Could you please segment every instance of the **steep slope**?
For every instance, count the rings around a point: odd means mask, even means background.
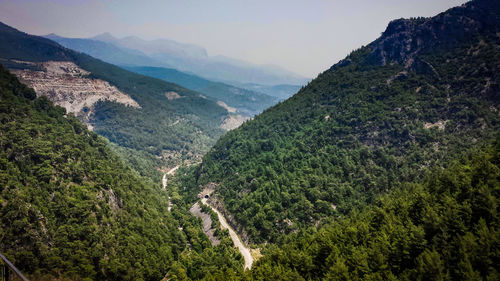
[[[265,109],[277,103],[277,98],[268,95],[236,87],[223,83],[210,81],[194,75],[185,74],[174,69],[163,68],[159,67],[124,67],[128,70],[144,75],[164,80],[165,81],[177,84],[223,102],[229,106],[237,109],[238,113],[248,116],[252,116],[261,112]]]
[[[143,171],[156,169],[158,165],[172,165],[184,160],[197,161],[202,155],[224,131],[219,127],[227,117],[228,111],[214,101],[204,98],[200,94],[170,83],[133,73],[77,52],[67,49],[48,39],[26,34],[0,23],[0,63],[13,70],[28,84],[36,89],[39,95],[46,94],[61,105],[68,105],[81,103],[81,112],[74,112],[80,119],[90,125],[95,132],[106,137],[126,150],[122,155],[142,155],[151,163],[140,169]],[[108,85],[116,88],[111,91],[131,98],[138,106],[133,106],[129,103],[116,103],[118,97],[106,98],[109,92]],[[74,85],[95,84],[93,92]],[[93,94],[100,94],[103,98],[96,98]]]
[[[5,255],[32,280],[160,280],[166,275],[172,276],[181,274],[187,278],[199,279],[216,270],[242,271],[243,264],[237,251],[231,247],[231,240],[227,235],[219,234],[220,245],[214,248],[203,234],[200,223],[188,213],[186,206],[174,195],[175,204],[173,210],[168,209],[169,193],[127,167],[119,157],[111,151],[104,139],[86,129],[84,125],[71,115],[66,114],[65,109],[54,105],[45,97],[36,98],[35,92],[24,85],[0,66],[0,251]]]
[[[139,278],[159,280],[167,271],[167,267],[182,250],[178,245],[183,245],[185,239],[177,229],[178,222],[169,215],[164,204],[167,196],[149,182],[142,180],[123,164],[121,160],[109,150],[104,140],[88,130],[74,117],[66,116],[63,108],[54,106],[45,97],[37,99],[34,91],[19,83],[15,77],[0,67],[0,183],[0,251],[8,256],[17,266],[36,280],[42,277],[46,278],[65,277],[75,280],[110,280]]]
[[[293,232],[311,225],[319,225],[364,206],[378,196],[403,182],[420,180],[424,170],[443,166],[466,149],[492,140],[500,129],[499,101],[500,81],[500,1],[478,0],[450,10],[435,17],[393,21],[374,43],[355,51],[346,58],[323,73],[287,101],[277,105],[222,137],[204,158],[196,173],[197,183],[190,190],[197,190],[197,186],[214,181],[221,211],[234,218],[231,222],[254,242],[276,241],[284,233]]]

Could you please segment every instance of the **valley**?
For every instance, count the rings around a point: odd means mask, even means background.
[[[311,80],[280,67],[250,63],[220,55],[209,55],[209,50],[200,45],[167,39],[143,39],[137,36],[115,37],[109,33],[87,38],[33,35],[0,22],[0,252],[32,281],[177,280],[500,280],[500,1],[474,0],[452,7],[426,17],[395,18],[369,43],[354,50]],[[315,56],[323,55],[320,42],[328,42],[326,35],[304,34],[310,6],[315,19],[330,18],[333,7],[353,17],[359,15],[359,7],[346,10],[336,4],[290,3],[272,16],[261,12],[254,29],[229,23],[223,30],[240,27],[234,39],[248,43],[244,47],[249,58],[263,52],[270,58],[290,51],[290,62],[306,66]],[[296,35],[286,48],[253,48],[256,38],[269,45],[253,33],[265,22],[269,30],[279,26],[279,16],[287,14],[286,25]],[[93,34],[85,28],[127,28],[125,35],[142,29],[124,13],[108,26],[91,25],[51,31],[60,34]],[[140,36],[154,38],[161,29],[179,35],[183,22],[172,25],[159,21]],[[133,11],[139,23],[141,7],[125,3],[103,3],[108,11]],[[217,11],[203,5],[205,14],[194,17],[204,24]],[[166,14],[174,3],[156,3],[151,6]],[[285,40],[288,30],[271,36],[271,41]],[[364,29],[371,23],[350,21],[352,30],[360,23]],[[179,14],[188,23],[193,23],[193,14]],[[325,62],[337,55],[330,45]],[[298,52],[303,41],[308,43],[307,53]],[[217,8],[230,10],[244,19],[233,6]],[[300,13],[286,14],[298,4]],[[374,21],[383,14],[369,11]],[[412,3],[417,7],[428,7],[431,3]],[[158,19],[156,13],[148,13],[148,20]],[[400,2],[393,7],[407,7],[411,4]],[[62,10],[69,8],[59,3],[51,3]],[[211,49],[221,43],[211,38]],[[187,29],[197,35],[196,24]]]
[[[216,214],[219,221],[221,229],[226,229],[229,231],[229,235],[234,245],[239,251],[243,257],[245,262],[244,265],[244,269],[251,269],[254,260],[251,254],[251,249],[246,246],[235,231],[227,222],[224,216],[213,206],[211,206],[208,199],[214,190],[215,189],[207,187],[198,195],[200,202],[196,202],[189,210],[192,215],[201,219],[202,223],[203,231],[210,241],[213,247],[220,244],[220,240],[214,236],[214,229],[212,229],[212,222],[210,214],[204,213],[199,204],[203,204],[211,208],[212,211]],[[162,189],[167,190],[168,185],[167,176],[173,176],[175,172],[180,166],[176,166],[163,174],[162,181]],[[168,198],[168,211],[171,211],[173,206],[170,195]]]
[[[214,207],[209,204],[207,198],[202,198],[201,200],[202,204],[204,204],[208,206],[216,213],[219,220],[222,228],[224,229],[228,229],[230,237],[231,237],[233,243],[239,250],[245,261],[244,268],[247,269],[251,269],[254,260],[251,254],[251,249],[244,245],[237,233],[234,230],[227,222],[223,215]]]
[[[23,33],[0,23],[0,39],[2,43],[0,50],[0,61],[28,84],[34,88],[38,95],[48,96],[52,101],[66,108],[67,112],[73,113],[94,131],[114,144],[118,153],[141,173],[159,183],[156,167],[173,166],[186,162],[198,161],[214,142],[225,130],[220,127],[230,114],[227,110],[215,101],[203,97],[198,93],[164,81],[136,74],[115,66],[63,47],[48,39]],[[26,43],[26,48],[18,48],[20,42]],[[169,98],[168,93],[175,93],[176,99]]]
[[[192,90],[197,91],[208,97],[217,100],[218,103],[223,103],[230,113],[236,113],[247,118],[252,117],[267,108],[277,103],[280,98],[289,97],[295,93],[297,89],[292,87],[287,89],[279,96],[234,86],[225,83],[212,81],[188,74],[180,72],[174,69],[155,67],[135,67],[125,66],[125,69],[141,74],[160,79],[168,82],[175,83]]]

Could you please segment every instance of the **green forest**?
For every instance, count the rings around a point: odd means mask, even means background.
[[[422,180],[417,183],[402,183],[387,194],[379,197],[362,211],[332,220],[320,228],[309,227],[292,234],[284,236],[281,242],[267,247],[262,258],[244,275],[226,275],[222,278],[206,278],[205,280],[407,280],[498,280],[500,276],[498,271],[500,243],[499,215],[500,191],[500,138],[493,143],[470,150],[461,157],[450,162],[448,169],[427,170]]]
[[[420,50],[411,70],[398,63],[381,65],[376,58],[377,49],[372,45],[355,50],[347,58],[323,73],[291,98],[267,110],[253,120],[224,135],[204,157],[203,162],[192,176],[198,180],[187,188],[195,190],[209,182],[220,183],[217,190],[228,213],[233,214],[238,222],[256,244],[279,241],[283,233],[292,233],[310,225],[319,225],[373,203],[377,196],[403,183],[421,180],[425,170],[444,167],[464,150],[493,141],[500,130],[499,103],[499,78],[500,68],[499,37],[490,29],[460,41],[451,43],[446,40],[431,48]],[[455,26],[453,21],[444,25]]]
[[[406,183],[397,187],[388,195],[379,197],[374,203],[365,210],[331,222],[320,229],[307,229],[285,238],[282,245],[270,247],[253,271],[253,279],[268,280],[271,275],[273,280],[484,280],[498,280],[500,276],[498,271],[500,243],[499,217],[498,213],[500,200],[500,139],[480,150],[473,149],[462,159],[452,161],[447,169],[439,169],[427,172],[422,183]]]
[[[33,280],[160,280],[170,271],[196,280],[217,269],[231,268],[235,271],[241,270],[241,257],[233,247],[230,239],[222,234],[223,244],[213,248],[201,230],[200,222],[189,214],[181,204],[171,213],[167,211],[168,194],[159,185],[131,170],[109,147],[109,142],[89,130],[73,116],[66,113],[64,108],[54,106],[44,97],[36,98],[35,92],[22,84],[4,69],[0,69],[0,251]]]
[[[158,79],[139,75],[62,47],[47,39],[28,35],[0,23],[0,91],[0,251],[33,281],[62,280],[471,280],[500,280],[500,45],[500,2],[495,0],[476,0],[431,17],[393,20],[377,40],[358,49],[322,73],[292,97],[267,109],[241,126],[224,134],[219,126],[228,111],[198,93]],[[110,102],[97,102],[91,121],[95,131],[91,131],[76,117],[23,84],[7,70],[26,66],[15,59],[35,61],[68,60],[91,72],[90,76],[108,81],[139,103],[141,110]],[[245,261],[226,230],[222,230],[216,213],[209,206],[201,205],[202,212],[208,214],[219,244],[214,247],[205,233],[204,223],[189,211],[200,199],[199,192],[209,187],[215,189],[209,198],[249,247],[259,251],[250,270],[244,270]],[[173,175],[168,175],[168,188],[163,189],[160,169],[185,162]],[[174,91],[181,97],[167,100],[164,93]],[[174,158],[159,158],[169,152]]]

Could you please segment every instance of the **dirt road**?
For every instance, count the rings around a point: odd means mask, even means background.
[[[224,229],[228,229],[229,231],[230,236],[233,242],[237,247],[242,255],[243,255],[245,263],[244,267],[246,271],[246,269],[250,269],[253,263],[253,257],[251,256],[250,249],[245,246],[239,237],[234,230],[227,222],[223,215],[216,209],[208,204],[207,200],[208,199],[204,198],[200,201],[204,204],[210,207],[218,216],[221,225]]]

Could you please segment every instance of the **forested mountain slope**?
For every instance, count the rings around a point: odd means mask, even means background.
[[[66,277],[76,280],[104,280],[130,279],[134,276],[147,279],[154,278],[159,279],[166,272],[166,268],[181,251],[184,238],[177,230],[178,224],[166,210],[165,200],[169,199],[149,182],[145,182],[124,165],[120,159],[108,148],[104,140],[88,130],[74,116],[66,116],[63,108],[54,106],[44,97],[36,99],[35,92],[23,85],[12,75],[0,67],[0,225],[0,251],[5,254],[25,273],[40,277]]]
[[[65,113],[65,109],[54,105],[44,97],[36,98],[35,92],[19,82],[17,78],[0,66],[0,252],[5,255],[24,273],[33,281],[42,280],[161,280],[165,275],[199,279],[211,272],[230,269],[232,273],[243,270],[242,258],[232,246],[230,238],[220,234],[221,244],[213,248],[203,233],[199,221],[190,214],[180,200],[172,211],[168,211],[168,192],[129,168],[107,145],[107,141],[90,131],[76,118]]]
[[[123,156],[131,155],[153,162],[160,158],[159,163],[146,165],[150,171],[158,166],[178,163],[183,160],[196,160],[207,150],[224,131],[220,126],[229,113],[215,101],[203,97],[198,93],[167,82],[133,73],[83,54],[67,49],[48,39],[23,33],[0,23],[0,63],[13,70],[40,93],[45,89],[44,94],[52,95],[61,100],[79,101],[83,95],[92,104],[75,113],[81,120],[92,126],[94,131],[122,147]],[[94,97],[100,88],[109,88],[107,82],[111,88],[111,92],[119,92],[130,97],[138,106],[132,106]],[[74,89],[75,81],[83,81],[81,85],[92,83],[105,86],[96,87],[97,91],[83,92],[82,87]]]
[[[222,211],[234,217],[233,223],[239,225],[242,233],[246,232],[252,242],[277,241],[282,234],[296,231],[308,226],[326,223],[372,202],[379,195],[405,182],[421,180],[424,170],[444,166],[466,149],[491,141],[499,133],[500,69],[500,1],[477,0],[449,10],[434,17],[392,21],[378,40],[353,52],[349,56],[320,75],[290,99],[269,109],[254,119],[222,137],[205,157],[196,172],[197,183],[189,189],[196,193],[196,187],[211,182],[218,184],[216,191]]]
[[[468,151],[465,158],[454,160],[448,169],[428,172],[422,184],[404,184],[389,194],[378,199],[364,211],[330,222],[319,230],[312,228],[287,236],[282,245],[269,247],[264,256],[254,267],[251,273],[252,280],[496,280],[500,278],[498,265],[500,261],[500,219],[499,215],[500,191],[500,138],[494,144]]]

